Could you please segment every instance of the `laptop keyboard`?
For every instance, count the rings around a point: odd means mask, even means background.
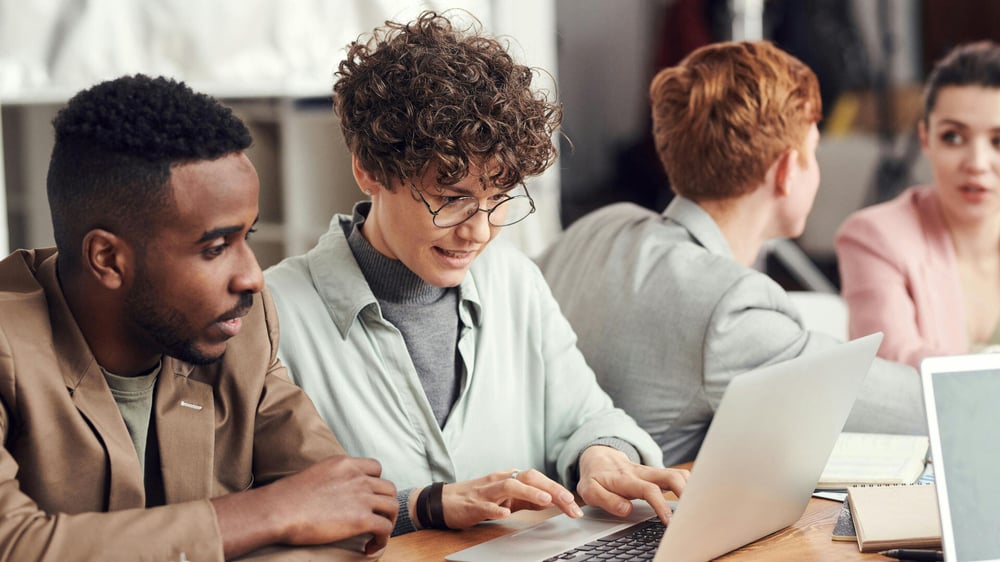
[[[654,517],[626,528],[547,559],[543,562],[557,562],[570,561],[574,562],[591,561],[641,561],[653,559],[662,536],[665,530],[663,523],[658,518]]]

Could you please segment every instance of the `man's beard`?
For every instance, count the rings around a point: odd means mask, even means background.
[[[165,306],[160,301],[156,290],[143,271],[139,271],[134,286],[127,296],[125,302],[126,314],[144,333],[161,347],[166,355],[194,365],[208,365],[218,361],[224,356],[224,351],[216,355],[208,355],[197,348],[194,335],[198,330],[187,322],[181,312],[174,308]],[[252,305],[253,297],[251,292],[241,294],[239,304],[230,312],[248,310]]]

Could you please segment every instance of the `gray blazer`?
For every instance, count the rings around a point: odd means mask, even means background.
[[[775,363],[839,343],[832,337],[807,331],[786,292],[767,275],[736,262],[723,234],[708,213],[692,201],[677,196],[661,215],[629,203],[610,205],[579,220],[538,260],[554,295],[579,337],[578,346],[615,404],[630,413],[662,446],[666,466],[694,459],[729,380],[757,366]],[[919,375],[910,367],[878,360],[868,377],[845,430],[896,433],[926,433]]]

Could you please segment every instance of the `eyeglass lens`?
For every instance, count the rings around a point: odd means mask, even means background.
[[[523,220],[532,212],[532,205],[530,199],[523,195],[511,197],[500,202],[488,212],[488,221],[494,226],[507,226]],[[441,227],[455,226],[467,220],[480,210],[479,200],[474,198],[464,198],[452,202],[441,208],[436,217],[435,223]]]

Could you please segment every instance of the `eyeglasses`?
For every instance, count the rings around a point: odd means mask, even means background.
[[[469,220],[478,212],[485,212],[490,225],[498,227],[510,226],[523,220],[536,211],[534,202],[527,190],[523,185],[519,189],[523,190],[523,194],[508,196],[489,209],[479,208],[479,198],[470,196],[452,197],[442,197],[446,202],[436,210],[432,208],[419,189],[411,181],[411,188],[418,196],[432,216],[433,224],[440,228],[451,228]]]

